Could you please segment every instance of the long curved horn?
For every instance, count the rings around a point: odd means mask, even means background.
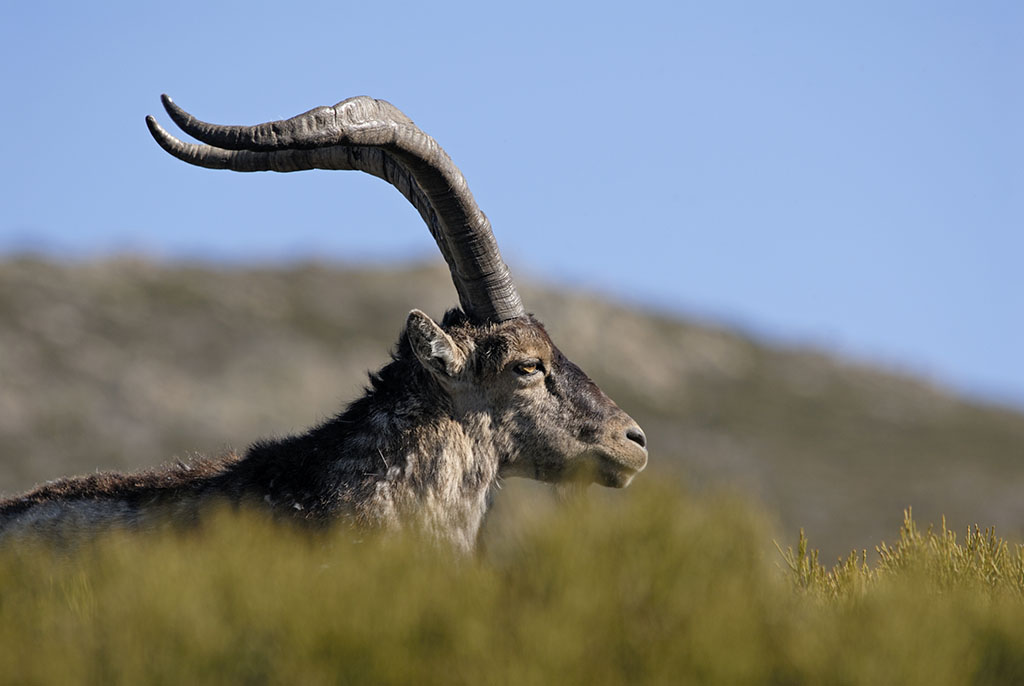
[[[165,151],[186,162],[202,167],[240,171],[292,171],[314,169],[358,170],[380,177],[394,186],[413,204],[431,231],[450,269],[463,310],[474,322],[502,321],[526,315],[508,269],[500,255],[488,220],[473,198],[461,172],[435,140],[419,129],[413,122],[390,103],[364,96],[350,98],[330,107],[320,107],[289,119],[252,126],[219,126],[197,120],[163,94],[162,101],[169,115],[182,130],[206,145],[184,143],[165,131],[151,115],[145,118],[151,134]]]

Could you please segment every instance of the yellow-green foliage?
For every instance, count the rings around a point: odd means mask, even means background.
[[[878,561],[874,568],[868,566],[868,551],[855,552],[829,570],[819,563],[817,551],[808,549],[808,542],[801,529],[796,552],[791,548],[782,554],[798,586],[824,598],[837,599],[863,596],[875,585],[913,579],[934,593],[974,592],[1005,600],[1024,602],[1024,546],[1010,543],[996,536],[994,529],[968,528],[962,544],[957,543],[957,534],[947,528],[944,518],[938,531],[930,528],[923,534],[907,509],[897,542],[893,546],[883,542],[876,549]]]
[[[0,683],[51,684],[229,683],[234,684],[433,683],[898,684],[1021,683],[1024,678],[1024,615],[1020,552],[987,533],[972,531],[961,545],[949,531],[920,533],[908,517],[897,545],[885,547],[873,569],[858,556],[828,572],[803,541],[780,562],[761,514],[736,497],[694,498],[671,489],[633,489],[596,502],[587,497],[533,524],[509,546],[474,559],[461,559],[399,538],[355,540],[345,531],[309,536],[249,513],[219,513],[197,530],[111,536],[68,553],[17,545],[0,553]]]

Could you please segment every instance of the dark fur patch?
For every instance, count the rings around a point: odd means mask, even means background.
[[[180,462],[161,468],[131,473],[102,472],[90,475],[66,478],[46,483],[23,495],[0,502],[0,515],[16,515],[38,504],[59,501],[90,500],[118,500],[134,506],[166,499],[173,499],[187,494],[201,492],[211,478],[220,476],[238,462],[238,455],[230,454],[217,459],[198,459],[188,462]]]

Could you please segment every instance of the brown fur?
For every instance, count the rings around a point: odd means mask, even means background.
[[[206,478],[223,473],[230,464],[238,460],[237,456],[231,455],[219,460],[196,460],[187,464],[180,462],[170,467],[130,473],[102,472],[91,475],[61,479],[47,483],[21,496],[0,502],[0,516],[16,515],[41,503],[62,500],[103,499],[116,499],[137,504],[191,492],[199,482]]]

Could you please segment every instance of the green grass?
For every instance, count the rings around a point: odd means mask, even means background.
[[[491,683],[924,684],[1021,683],[1024,678],[1024,585],[1021,549],[975,529],[961,542],[945,529],[921,532],[908,516],[896,542],[873,556],[857,555],[831,569],[824,569],[802,535],[795,549],[779,555],[764,515],[736,497],[694,497],[670,488],[640,487],[611,498],[584,498],[528,525],[510,546],[467,560],[400,538],[354,540],[350,532],[308,535],[249,513],[220,512],[197,530],[112,535],[69,552],[19,545],[0,553],[0,681],[13,684],[268,683]]]

